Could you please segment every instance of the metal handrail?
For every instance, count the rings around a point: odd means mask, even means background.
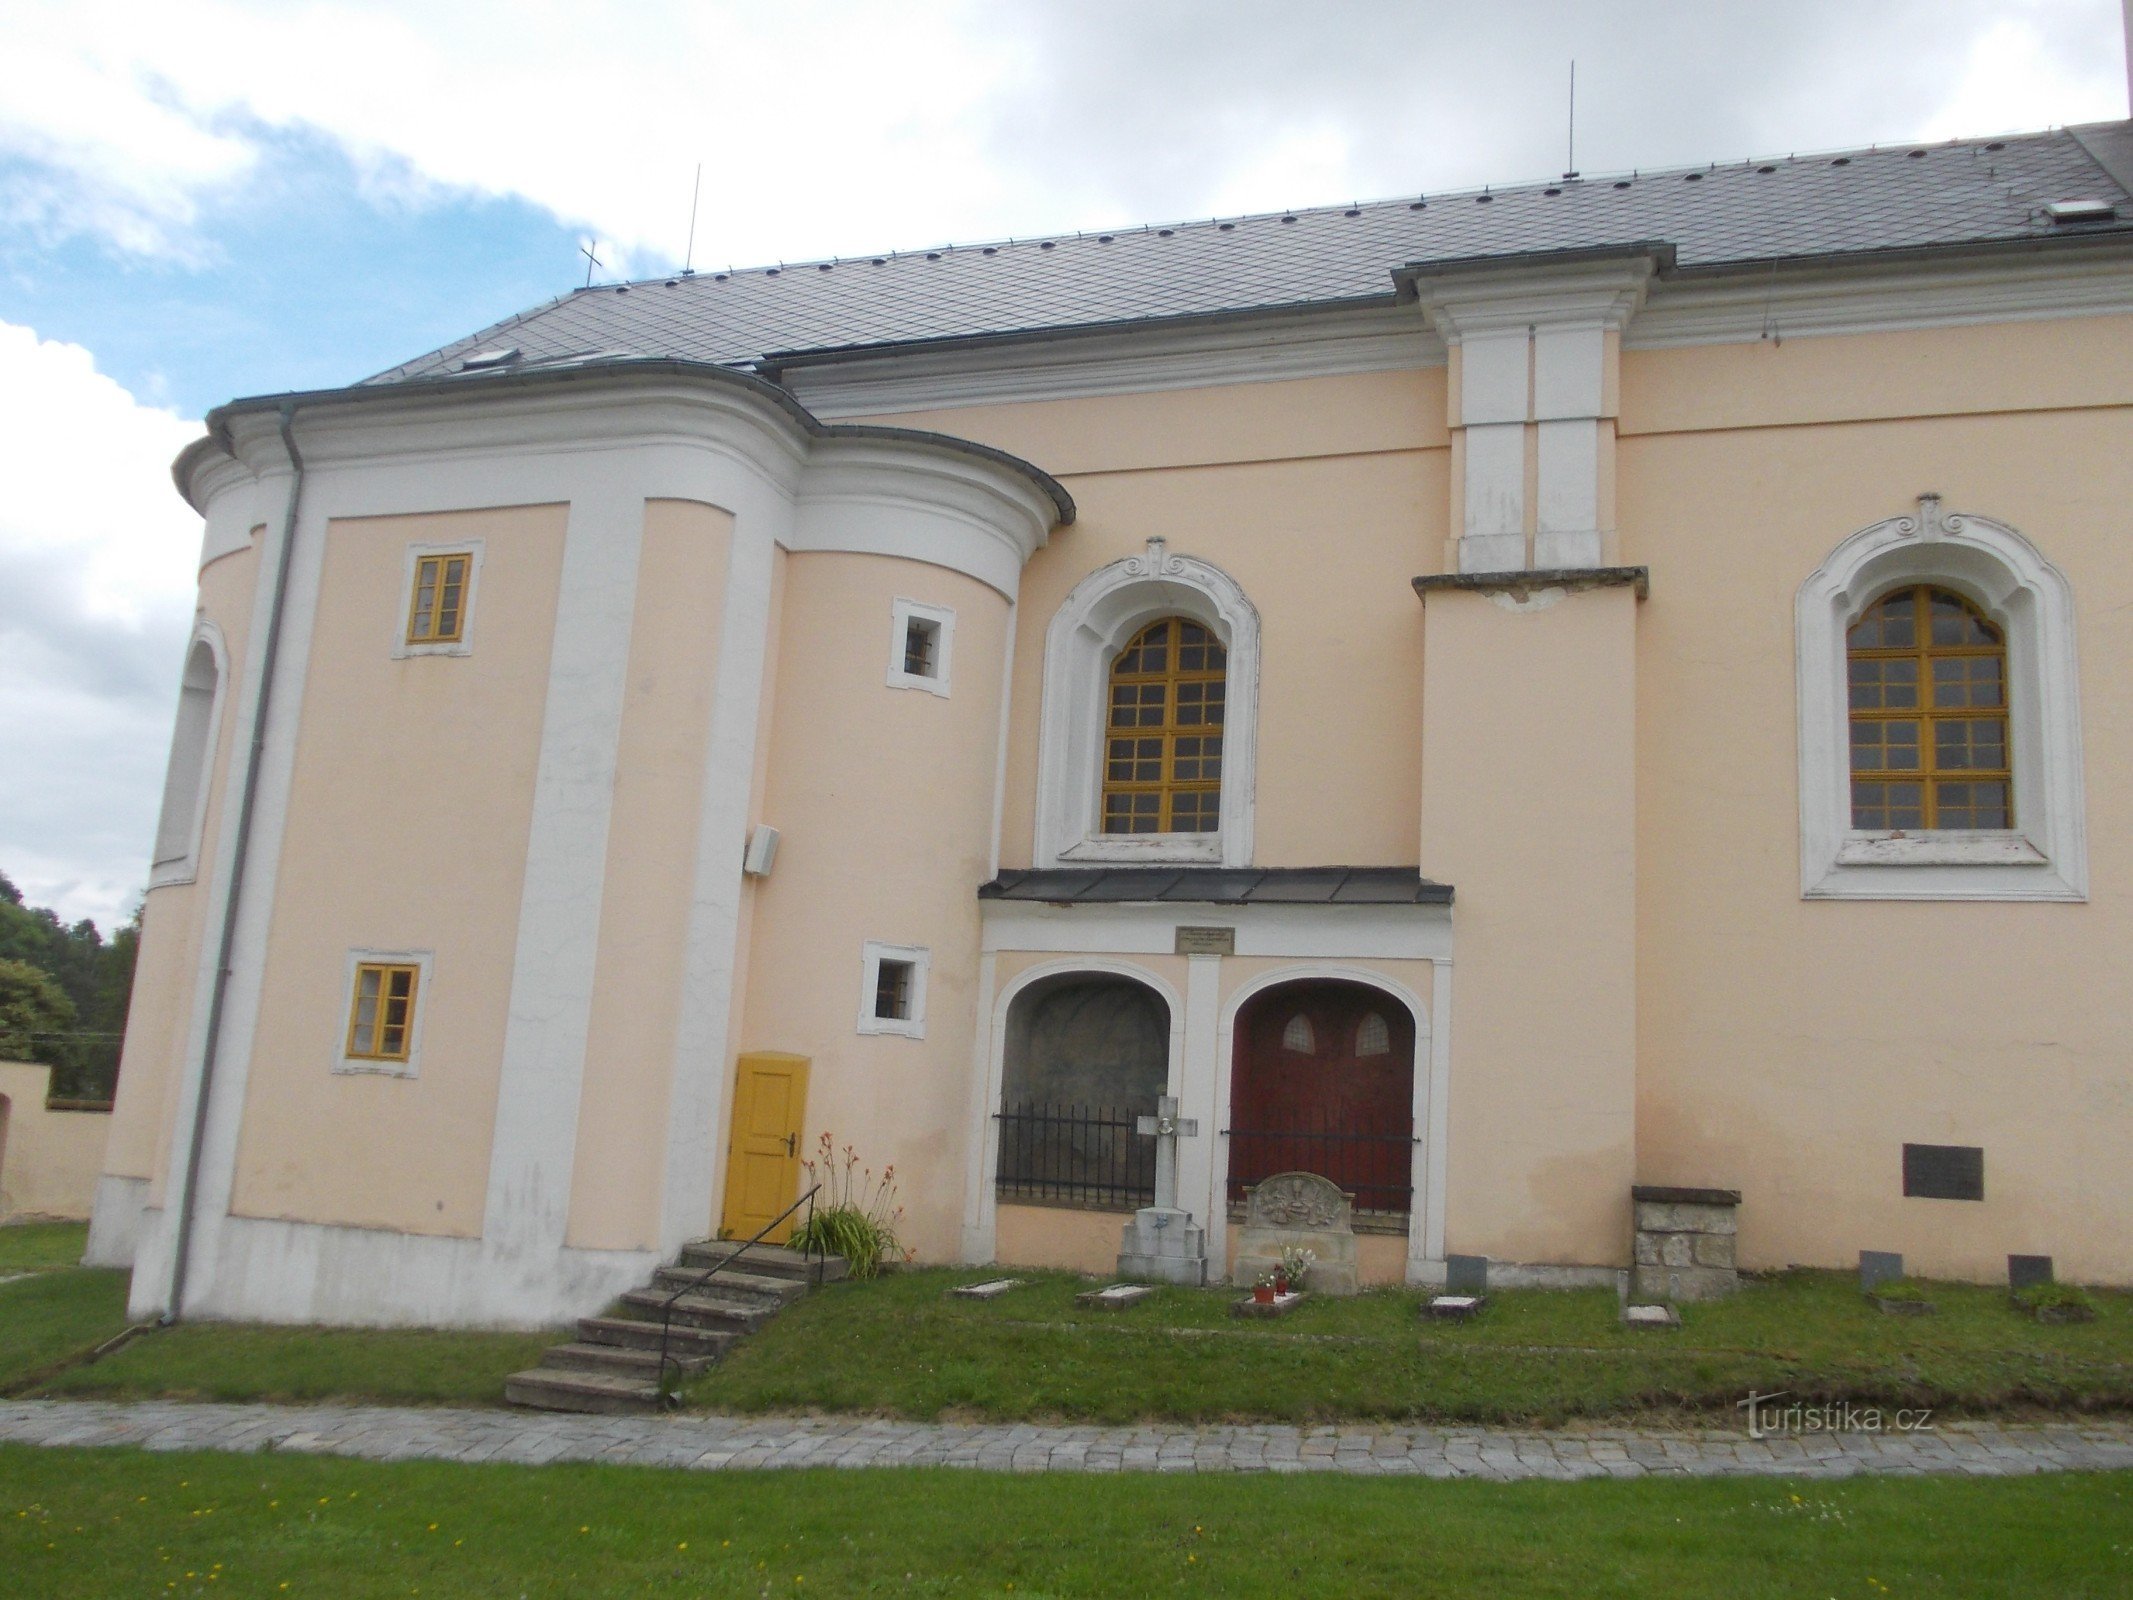
[[[821,1186],[818,1182],[750,1238],[692,1280],[674,1290],[662,1307],[662,1332],[657,1383],[662,1401],[670,1406],[678,1403],[679,1394],[667,1387],[668,1370],[672,1359],[669,1352],[673,1307],[681,1297],[698,1289],[711,1278],[742,1258],[746,1251],[763,1242],[766,1236],[803,1206],[807,1207],[808,1216],[800,1231],[809,1241],[804,1253],[808,1261],[816,1264],[810,1268],[809,1283],[819,1283],[821,1273],[826,1267],[827,1253],[813,1235],[814,1200]]]

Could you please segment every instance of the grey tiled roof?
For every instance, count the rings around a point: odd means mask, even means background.
[[[2013,243],[2133,228],[2133,217],[2069,229],[2042,211],[2055,200],[2129,198],[2074,134],[2062,130],[1996,140],[1908,146],[1383,201],[1350,206],[722,272],[577,291],[367,380],[372,383],[452,375],[467,354],[515,346],[521,364],[613,357],[663,357],[728,365],[809,352],[1393,298],[1395,269],[1412,264],[1616,245],[1670,243],[1679,272],[1784,260]]]
[[[1232,868],[1214,867],[1148,868],[1087,867],[1004,871],[978,890],[979,898],[1069,904],[1148,902],[1221,904],[1449,904],[1452,899],[1452,887],[1425,879],[1413,867]]]

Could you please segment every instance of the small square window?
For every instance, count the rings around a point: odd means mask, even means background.
[[[891,652],[886,681],[892,687],[921,689],[946,698],[949,692],[954,618],[953,610],[900,598],[893,602]]]
[[[870,941],[863,948],[862,991],[856,1030],[863,1034],[889,1034],[915,1038],[924,1038],[926,982],[931,953],[924,948],[891,945]]]
[[[408,644],[456,643],[462,639],[467,582],[472,555],[463,553],[423,556],[418,558],[407,635]]]
[[[914,971],[914,963],[901,960],[884,960],[879,963],[875,988],[874,1016],[877,1021],[910,1021]]]
[[[350,1001],[337,1067],[344,1071],[371,1071],[413,1076],[419,1058],[421,1010],[427,985],[428,956],[417,953],[352,951],[349,966]]]
[[[407,608],[394,639],[393,654],[400,658],[429,655],[465,656],[471,653],[472,621],[482,562],[482,542],[477,540],[460,545],[419,545],[407,547]]]
[[[938,653],[940,638],[940,624],[934,620],[911,615],[906,621],[903,671],[907,676],[934,679],[938,677]]]

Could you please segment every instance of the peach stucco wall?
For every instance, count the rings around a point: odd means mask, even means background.
[[[895,418],[1019,451],[1060,476],[1076,499],[1079,516],[1029,562],[1022,584],[1002,839],[1003,865],[1031,862],[1046,626],[1068,592],[1087,575],[1163,536],[1174,551],[1208,560],[1237,580],[1260,612],[1262,629],[1255,855],[1261,865],[1413,864],[1418,800],[1421,641],[1408,579],[1439,564],[1447,528],[1449,450],[1443,423],[1443,371],[1427,369],[1143,395],[984,407]]]
[[[1744,1264],[1849,1263],[1861,1248],[1901,1250],[1915,1271],[1991,1277],[2010,1252],[2053,1254],[2064,1277],[2133,1280],[2133,1172],[2122,1157],[2133,1119],[2133,1002],[2124,975],[2133,940],[2133,708],[2123,688],[2133,656],[2133,554],[2124,514],[2133,492],[2133,318],[2084,320],[1632,354],[1625,357],[1622,465],[1626,558],[1652,565],[1654,591],[1639,630],[1639,1173],[1645,1180],[1739,1186]],[[1853,530],[1908,510],[1920,491],[2020,528],[2070,580],[2077,617],[2091,893],[2086,905],[1801,901],[1791,601],[1800,582]],[[1903,1199],[1899,1150],[1904,1141],[1984,1146],[1984,1203]],[[1460,1048],[1475,1039],[1461,996]]]
[[[1617,1263],[1627,1251],[1629,1191],[1635,1172],[1635,774],[1637,601],[1631,588],[1610,586],[1518,611],[1494,596],[1439,590],[1424,607],[1428,659],[1421,848],[1429,873],[1456,885],[1446,1244],[1448,1252],[1560,1265]]]
[[[190,1035],[203,947],[208,890],[218,863],[225,795],[232,753],[248,735],[238,713],[260,548],[256,531],[252,544],[208,563],[199,576],[198,613],[221,631],[227,656],[220,686],[221,706],[195,881],[156,888],[146,895],[118,1083],[103,1168],[110,1176],[149,1179],[148,1204],[160,1205],[168,1167],[175,1092]]]
[[[688,919],[694,898],[698,828],[733,520],[730,513],[701,504],[659,501],[647,505],[609,829],[593,999],[578,1122],[568,1243],[591,1248],[643,1249],[656,1247]]]
[[[0,1220],[36,1217],[86,1219],[90,1213],[112,1120],[110,1112],[47,1108],[50,1068],[41,1064],[0,1060]]]
[[[328,526],[312,644],[232,1200],[235,1214],[465,1236],[479,1235],[568,508],[538,506],[441,515],[338,520]],[[336,1072],[348,1017],[349,952],[355,948],[435,952],[422,1006],[419,1075]],[[472,654],[394,659],[391,646],[407,612],[407,546],[484,539],[485,555],[472,605]]]
[[[775,871],[756,890],[740,1050],[787,1050],[812,1059],[806,1142],[822,1131],[854,1144],[876,1171],[893,1162],[902,1176],[905,1243],[927,1259],[953,1258],[959,1243],[967,1075],[972,1055],[978,936],[977,888],[988,867],[1007,603],[995,590],[948,569],[881,556],[805,553],[786,558],[770,765],[762,818],[783,831]],[[931,952],[924,1039],[858,1034],[863,946],[868,940],[927,948]],[[949,695],[887,686],[893,601],[899,597],[955,610]]]

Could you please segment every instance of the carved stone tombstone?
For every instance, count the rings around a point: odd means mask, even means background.
[[[1269,1176],[1249,1192],[1244,1226],[1238,1232],[1234,1276],[1239,1284],[1251,1284],[1278,1264],[1283,1249],[1299,1247],[1311,1250],[1316,1258],[1302,1287],[1319,1294],[1354,1295],[1359,1289],[1357,1245],[1348,1197],[1330,1180],[1312,1173],[1292,1172]]]

